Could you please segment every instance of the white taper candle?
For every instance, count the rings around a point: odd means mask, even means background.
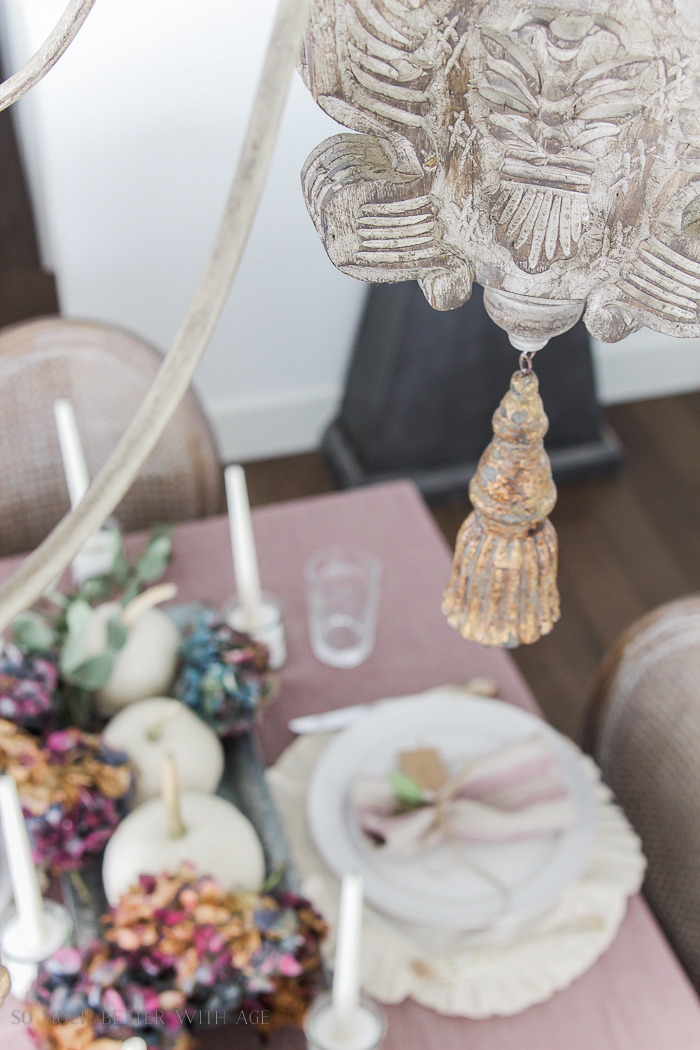
[[[90,485],[90,479],[72,401],[63,398],[54,400],[53,407],[63,465],[72,510],[76,508],[83,499]],[[73,580],[80,587],[87,579],[107,573],[113,565],[115,551],[113,530],[103,528],[87,540],[72,562]],[[56,579],[48,590],[55,590],[58,583]]]
[[[334,1027],[336,1032],[343,1030],[350,1032],[354,1027],[360,999],[360,968],[363,901],[363,881],[360,873],[346,873],[342,879],[333,982],[332,987],[332,1001],[334,1017]]]
[[[225,471],[225,480],[234,569],[239,602],[244,611],[245,620],[244,630],[253,631],[260,626],[262,598],[257,557],[244,470],[240,465],[229,465]]]
[[[0,780],[0,812],[5,848],[21,934],[27,955],[40,950],[47,937],[43,900],[36,869],[33,862],[28,834],[15,781],[10,775],[1,775]]]
[[[63,465],[72,509],[75,509],[82,500],[89,487],[90,481],[73,405],[69,399],[58,399],[54,401],[53,407]]]

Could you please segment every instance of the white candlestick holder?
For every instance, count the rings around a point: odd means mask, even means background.
[[[333,997],[331,992],[324,992],[317,996],[311,1004],[304,1023],[304,1029],[308,1050],[379,1050],[383,1043],[387,1032],[387,1019],[385,1011],[376,1003],[361,993],[359,1002],[351,1023],[339,1029],[337,1022],[337,1013],[333,1005]]]
[[[77,553],[71,564],[73,583],[80,588],[87,580],[109,573],[113,567],[117,543],[116,524],[111,526],[107,524],[90,537]]]
[[[0,956],[10,975],[12,996],[21,1001],[25,999],[33,982],[38,974],[39,964],[48,958],[70,941],[73,930],[73,923],[69,912],[62,904],[49,900],[44,900],[43,905],[42,937],[32,945],[27,943],[23,924],[19,914],[14,910],[8,917],[0,930]]]
[[[224,607],[224,615],[227,623],[235,630],[247,633],[256,641],[264,644],[268,647],[270,655],[270,667],[274,670],[278,670],[285,664],[287,657],[286,639],[282,619],[282,608],[280,600],[263,591],[258,609],[258,620],[252,628],[248,626],[247,610],[236,596]]]

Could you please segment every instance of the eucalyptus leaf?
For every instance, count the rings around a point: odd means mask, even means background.
[[[118,616],[113,616],[108,620],[107,627],[107,642],[108,650],[115,653],[122,649],[126,642],[128,637],[128,631],[122,619]]]
[[[67,634],[60,660],[60,668],[67,677],[85,661],[84,639],[93,614],[90,606],[84,598],[78,597],[70,603],[66,612]]]
[[[80,593],[90,604],[98,603],[108,598],[114,589],[113,577],[108,575],[104,575],[86,579],[82,585]]]
[[[284,863],[272,870],[262,885],[261,892],[265,893],[269,893],[278,886],[286,875],[288,870],[288,863]]]
[[[12,622],[12,632],[14,641],[23,649],[28,652],[43,653],[51,649],[57,639],[55,633],[46,620],[41,614],[30,611],[18,615]]]
[[[138,577],[134,576],[124,589],[119,600],[123,608],[130,603],[129,602],[139,594],[141,587]]]
[[[422,788],[414,779],[400,771],[395,770],[390,772],[389,776],[392,787],[396,796],[404,804],[413,807],[421,805],[424,800]]]
[[[128,578],[130,569],[124,553],[120,533],[118,537],[119,546],[115,556],[112,569],[113,577],[118,587],[121,588],[125,585]]]
[[[160,577],[164,573],[170,558],[172,550],[172,536],[170,530],[159,532],[149,541],[144,551],[137,561],[135,568],[137,578],[142,582],[152,582]]]
[[[114,655],[110,652],[104,652],[87,660],[66,674],[66,678],[74,685],[89,691],[93,691],[102,688],[110,678],[114,662]]]
[[[86,632],[92,616],[92,610],[88,602],[81,597],[77,597],[71,602],[66,611],[66,620],[69,634],[73,634],[82,637]]]

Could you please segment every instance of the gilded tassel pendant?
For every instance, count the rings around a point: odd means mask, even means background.
[[[557,568],[557,535],[548,517],[556,501],[556,492],[543,439],[549,425],[538,390],[538,381],[532,370],[514,373],[510,388],[493,417],[494,438],[482,456],[470,487],[470,497],[474,510],[461,527],[456,546],[453,575],[444,593],[442,608],[450,623],[467,639],[486,645],[512,648],[524,643],[530,644],[549,632],[561,614],[556,580]]]

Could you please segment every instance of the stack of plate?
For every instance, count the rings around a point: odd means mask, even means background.
[[[515,923],[548,909],[587,867],[596,839],[596,802],[578,756],[565,739],[542,720],[508,703],[446,690],[381,705],[330,743],[316,766],[308,795],[308,814],[313,838],[325,861],[340,876],[351,869],[363,873],[367,901],[391,916],[413,923],[456,931],[481,929],[497,923]],[[452,774],[470,757],[536,734],[544,735],[555,752],[575,806],[576,823],[565,832],[507,844],[466,846],[466,864],[456,860],[451,846],[444,844],[413,860],[385,857],[363,835],[350,797],[354,778],[364,774],[383,775],[396,768],[398,752],[422,748],[436,748]],[[476,865],[486,870],[508,890],[508,908],[503,912],[503,893],[477,873]]]

